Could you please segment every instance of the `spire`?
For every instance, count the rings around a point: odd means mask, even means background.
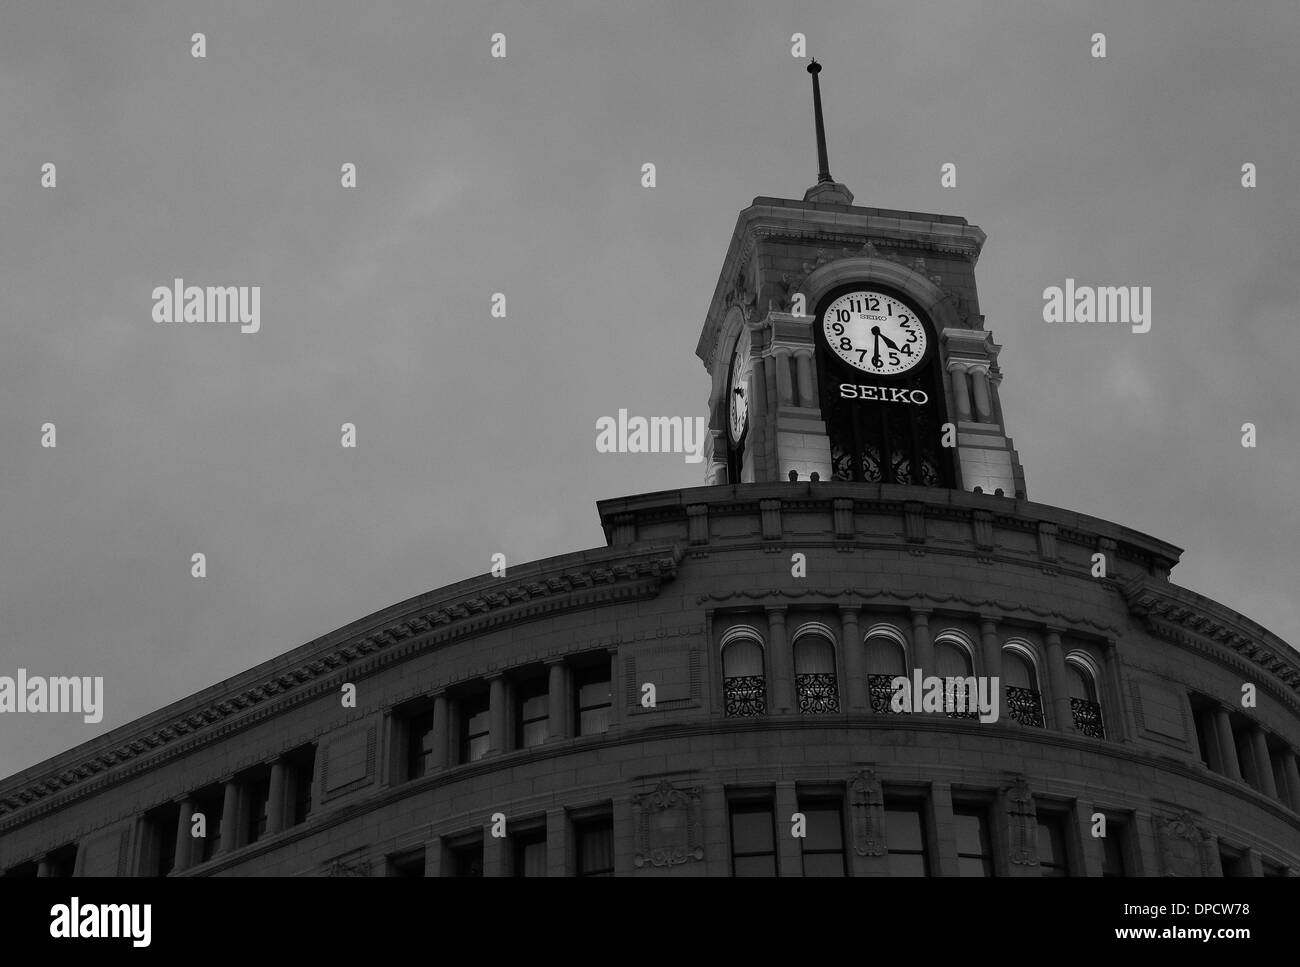
[[[817,183],[805,193],[804,201],[843,204],[852,204],[853,195],[845,186],[834,181],[829,173],[828,156],[825,134],[819,78],[822,67],[814,58],[806,69],[812,76],[816,134],[819,169]]]
[[[814,58],[807,69],[812,76],[816,134],[819,166],[817,184],[833,182],[828,167],[828,155],[825,135],[819,77],[822,68]]]

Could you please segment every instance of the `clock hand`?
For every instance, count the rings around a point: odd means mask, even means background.
[[[897,351],[899,348],[897,344],[893,342],[890,338],[882,333],[880,336],[889,347]]]
[[[879,351],[879,346],[880,332],[878,327],[873,327],[873,348],[872,365],[877,368],[881,368],[883,364]]]

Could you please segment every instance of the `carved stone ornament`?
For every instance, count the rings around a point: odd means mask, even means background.
[[[633,801],[636,823],[636,851],[633,864],[638,868],[646,866],[665,867],[703,860],[704,854],[701,819],[701,791],[699,786],[680,790],[667,780],[662,780],[653,792],[635,796]]]
[[[1210,867],[1206,835],[1195,823],[1189,812],[1185,811],[1177,815],[1158,820],[1157,824],[1162,876],[1201,877],[1210,875]]]
[[[1015,783],[1007,792],[1008,813],[1011,838],[1011,860],[1013,864],[1031,866],[1037,866],[1039,862],[1037,851],[1037,829],[1036,808],[1032,794],[1024,777],[1017,777]]]
[[[367,859],[363,859],[349,863],[339,859],[334,859],[327,868],[325,875],[329,877],[369,877],[371,873],[371,862]]]
[[[873,769],[864,769],[855,775],[849,784],[853,843],[855,852],[861,856],[881,856],[886,854],[887,848],[883,833],[883,794],[881,784]]]

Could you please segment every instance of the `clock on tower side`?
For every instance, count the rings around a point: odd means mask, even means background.
[[[739,216],[696,350],[711,376],[709,437],[705,449],[710,484],[786,481],[793,470],[800,479],[849,480],[1025,494],[1024,474],[1012,442],[1006,435],[999,395],[999,351],[979,314],[974,268],[986,235],[961,217],[860,207],[826,201],[757,198]],[[925,343],[925,357],[916,363],[900,347]],[[954,427],[956,447],[942,447],[944,423]],[[857,311],[871,308],[870,297],[882,300],[879,314]],[[833,322],[852,310],[841,332]]]

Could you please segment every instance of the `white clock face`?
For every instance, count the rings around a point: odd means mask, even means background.
[[[736,343],[731,364],[728,390],[729,400],[728,410],[729,416],[729,432],[734,443],[739,443],[744,434],[747,423],[749,384],[751,365],[749,340],[747,332],[742,332]]]
[[[837,356],[858,370],[875,375],[887,376],[905,373],[921,363],[927,349],[927,337],[925,328],[912,310],[897,299],[881,293],[865,289],[847,293],[835,299],[826,309],[822,323],[823,332],[828,345]]]

